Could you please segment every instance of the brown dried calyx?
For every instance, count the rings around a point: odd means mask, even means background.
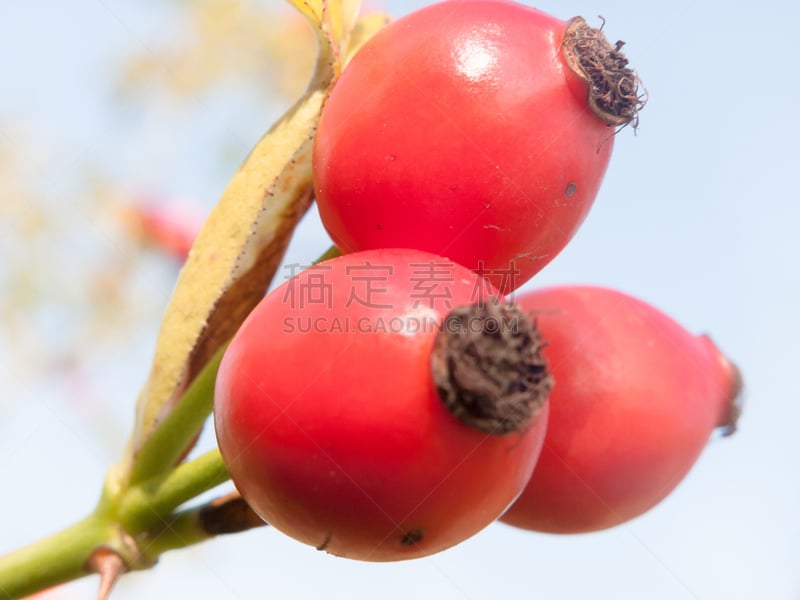
[[[431,360],[433,379],[441,400],[457,418],[476,429],[498,435],[522,431],[547,400],[552,384],[546,361],[542,353],[543,342],[536,326],[518,307],[494,301],[455,308],[446,317],[436,339]]]
[[[738,422],[744,407],[744,380],[741,371],[736,364],[728,360],[725,356],[721,356],[730,372],[730,387],[727,400],[728,402],[726,420],[721,426],[721,436],[726,437],[733,435],[738,430]]]
[[[621,51],[625,42],[619,41],[612,46],[600,29],[590,27],[582,17],[575,17],[568,22],[562,47],[563,56],[571,70],[589,85],[588,102],[594,113],[607,125],[620,126],[632,123],[635,128],[638,124],[638,114],[646,102],[646,95],[639,91],[641,81],[634,71],[628,66],[628,60]]]

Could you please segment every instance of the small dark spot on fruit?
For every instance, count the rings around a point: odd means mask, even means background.
[[[328,532],[325,538],[321,544],[315,547],[319,551],[324,551],[329,545],[332,538],[332,533]]]
[[[414,529],[410,530],[403,535],[400,542],[404,546],[412,546],[416,544],[422,540],[424,534],[422,529]]]
[[[572,197],[575,193],[577,188],[577,184],[573,182],[570,182],[567,186],[565,192],[567,198]]]
[[[382,230],[382,225],[380,224],[376,224],[376,229],[380,231]]]

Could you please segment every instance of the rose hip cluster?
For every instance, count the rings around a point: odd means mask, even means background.
[[[323,110],[314,149],[315,193],[323,223],[343,255],[304,270],[267,295],[235,335],[220,366],[215,395],[215,425],[220,449],[235,485],[255,511],[277,529],[298,540],[340,556],[375,561],[418,558],[455,545],[497,520],[539,532],[585,532],[610,527],[642,514],[666,496],[689,471],[715,428],[733,429],[738,411],[739,373],[706,336],[694,336],[655,308],[615,290],[586,286],[564,286],[518,293],[513,302],[503,298],[535,275],[567,244],[588,212],[601,183],[619,126],[637,122],[638,80],[621,51],[579,18],[564,22],[533,9],[503,0],[458,0],[431,5],[392,23],[367,42],[341,75]]]

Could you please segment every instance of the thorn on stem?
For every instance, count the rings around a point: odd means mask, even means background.
[[[121,575],[125,573],[128,569],[123,559],[114,551],[106,547],[97,547],[86,562],[86,570],[100,575],[100,583],[97,596],[98,600],[107,600],[114,585]]]

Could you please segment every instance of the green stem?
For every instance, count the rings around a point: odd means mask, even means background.
[[[134,534],[147,530],[165,521],[174,510],[180,505],[228,480],[229,476],[218,450],[214,449],[189,462],[183,463],[167,474],[151,479],[129,489],[124,493],[117,513],[119,521],[128,531]]]
[[[220,528],[220,521],[231,523],[233,516],[238,516],[238,523],[245,523],[248,528],[260,524],[241,500],[229,501],[220,506],[213,503],[197,509],[171,514],[178,506],[228,480],[229,476],[217,449],[182,464],[169,473],[146,481],[126,490],[116,511],[110,512],[102,501],[94,514],[60,532],[0,558],[0,600],[20,598],[36,592],[90,574],[86,562],[97,548],[105,546],[122,556],[130,569],[137,569],[153,563],[162,551],[197,543],[226,531]],[[131,555],[130,548],[121,540],[130,538],[126,532],[134,534],[144,546],[136,549],[135,557]]]
[[[139,547],[142,554],[152,560],[156,559],[163,553],[167,551],[182,548],[208,540],[213,536],[203,530],[198,517],[198,509],[191,509],[176,514],[146,533],[139,542]]]
[[[131,476],[131,483],[136,484],[166,472],[178,462],[199,433],[213,409],[214,389],[217,371],[227,345],[225,343],[208,362],[186,391],[180,401],[158,426],[136,455]]]
[[[92,515],[55,534],[0,558],[0,598],[7,600],[23,597],[36,592],[89,574],[86,563],[93,551],[99,546],[112,543],[114,539],[114,530],[105,519]]]
[[[201,506],[192,508],[173,515],[158,527],[154,528],[138,539],[138,546],[143,556],[148,560],[154,561],[164,552],[203,542],[219,535],[236,533],[267,525],[264,521],[258,517],[240,496],[235,492],[224,497],[218,498]]]

